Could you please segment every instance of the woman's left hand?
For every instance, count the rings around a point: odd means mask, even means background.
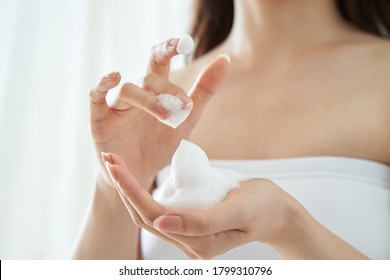
[[[123,201],[136,224],[163,239],[175,245],[186,255],[191,258],[209,259],[241,245],[254,241],[272,244],[283,243],[284,236],[288,234],[292,218],[299,203],[270,180],[262,179],[252,179],[241,183],[240,187],[229,192],[224,201],[214,206],[204,209],[174,209],[157,203],[148,192],[141,187],[127,168],[123,160],[117,154],[111,154],[105,158],[109,160],[106,165]]]

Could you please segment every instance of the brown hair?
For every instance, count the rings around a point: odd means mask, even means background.
[[[193,57],[196,58],[216,47],[226,39],[230,32],[233,24],[234,12],[234,0],[194,0],[194,13],[192,29],[191,33],[197,42]],[[336,0],[341,16],[346,20],[363,30],[382,37],[389,38],[390,32],[390,0]]]

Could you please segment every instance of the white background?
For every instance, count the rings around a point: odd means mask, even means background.
[[[188,30],[191,4],[189,0],[0,0],[0,217],[0,259],[65,259],[69,257],[72,246],[92,193],[97,164],[89,132],[88,117],[88,90],[103,75],[114,70],[120,71],[125,80],[135,81],[144,74],[150,48],[155,44],[168,38],[180,35]]]

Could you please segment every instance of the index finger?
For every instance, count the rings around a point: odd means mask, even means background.
[[[179,38],[173,38],[163,42],[153,47],[148,66],[147,72],[148,74],[153,73],[157,74],[167,79],[168,79],[169,75],[170,67],[170,62],[173,57],[179,54],[187,55],[191,52],[194,46],[194,43],[190,35],[184,35]]]

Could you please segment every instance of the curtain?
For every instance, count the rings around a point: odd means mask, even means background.
[[[124,80],[135,81],[144,74],[150,50],[153,45],[168,38],[180,35],[188,31],[191,8],[190,0],[33,0],[0,0],[0,213],[0,259],[68,259],[93,192],[97,163],[89,130],[89,116],[88,91],[102,75],[112,71],[120,71]],[[182,62],[177,59],[175,67],[180,67]]]

